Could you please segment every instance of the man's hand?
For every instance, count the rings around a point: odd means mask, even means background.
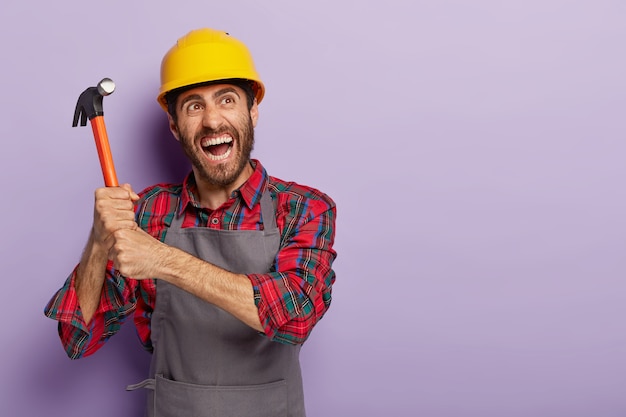
[[[93,228],[94,236],[94,242],[109,251],[111,242],[109,238],[115,232],[122,229],[137,230],[138,226],[135,221],[134,204],[140,197],[134,192],[129,184],[124,184],[120,187],[109,187],[97,189],[95,193],[94,214]]]
[[[171,248],[153,237],[138,227],[136,228],[121,228],[113,232],[109,237],[106,244],[109,248],[109,257],[113,262],[115,268],[124,276],[136,279],[146,279],[159,277],[162,267],[171,255]]]

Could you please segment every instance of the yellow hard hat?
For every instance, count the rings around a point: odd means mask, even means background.
[[[166,93],[175,89],[205,82],[234,79],[245,79],[253,82],[253,89],[257,103],[261,102],[265,92],[265,88],[255,69],[251,54],[242,42],[232,37],[228,33],[208,28],[193,30],[178,40],[176,44],[165,55],[161,64],[161,83],[160,92],[157,98],[160,105],[167,111]]]

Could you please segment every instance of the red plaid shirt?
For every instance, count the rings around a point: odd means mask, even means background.
[[[336,255],[333,247],[336,210],[334,202],[326,195],[314,189],[268,176],[261,164],[253,159],[254,172],[245,184],[233,193],[228,201],[216,210],[202,208],[196,198],[197,190],[193,174],[189,174],[183,184],[159,184],[142,191],[136,206],[136,222],[144,230],[162,242],[176,211],[184,212],[183,227],[206,227],[230,230],[259,230],[262,226],[260,215],[260,197],[267,186],[276,205],[276,219],[281,235],[280,249],[269,273],[249,274],[254,290],[254,298],[266,336],[276,341],[298,345],[304,342],[317,322],[327,310],[331,301],[331,288],[336,276],[331,267]],[[59,335],[69,357],[78,358],[94,353],[118,330],[125,319],[132,315],[142,343],[147,350],[152,351],[150,322],[155,302],[156,290],[154,279],[138,280],[121,277],[109,262],[100,303],[94,317],[88,325],[83,320],[74,285],[76,268],[45,307],[46,316],[59,321]]]

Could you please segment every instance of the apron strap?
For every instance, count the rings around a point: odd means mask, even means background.
[[[276,212],[270,193],[267,188],[262,195],[260,202],[261,206],[261,216],[265,232],[270,232],[277,229],[276,216]]]
[[[169,229],[174,229],[172,230],[180,229],[182,228],[182,224],[184,217],[184,212],[180,213],[181,211],[181,199],[182,198],[178,197],[175,211],[173,215],[172,221],[169,227]]]
[[[133,384],[129,385],[126,387],[126,391],[133,391],[138,389],[143,388],[154,390],[155,388],[156,383],[155,379],[146,379],[141,382],[136,384]]]

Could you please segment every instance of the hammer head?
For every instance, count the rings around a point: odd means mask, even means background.
[[[96,87],[88,87],[79,97],[74,114],[73,127],[77,127],[80,118],[80,125],[85,126],[88,118],[90,120],[97,116],[103,115],[103,109],[102,102],[103,96],[113,93],[115,86],[114,82],[110,78],[105,78],[100,81]]]

